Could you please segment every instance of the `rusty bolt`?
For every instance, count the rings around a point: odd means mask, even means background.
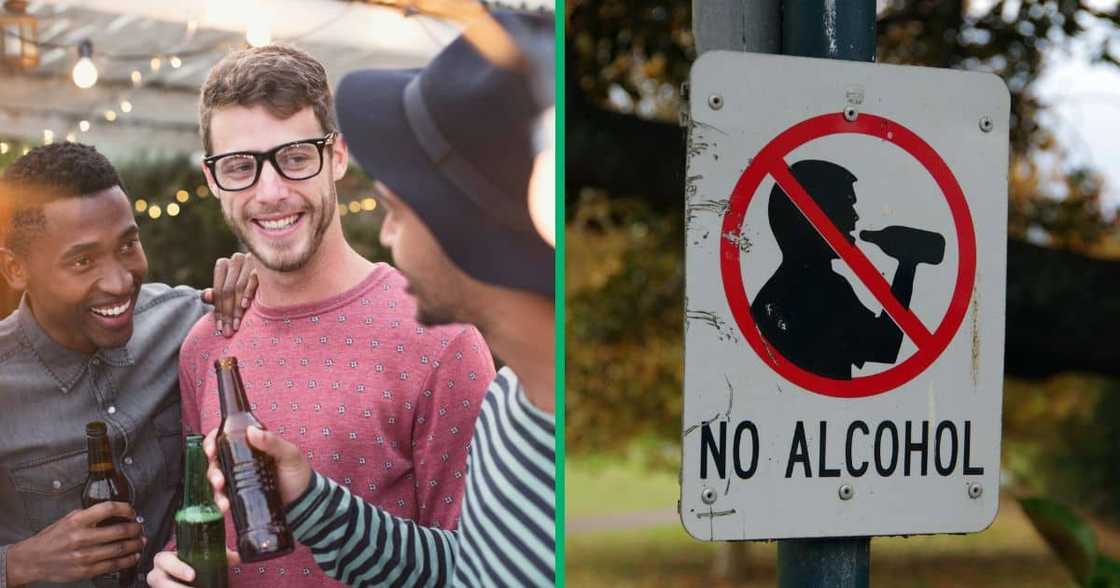
[[[714,503],[717,499],[717,495],[715,491],[711,488],[707,487],[703,487],[701,491],[701,500],[706,504],[710,505]]]
[[[839,489],[838,493],[841,500],[850,500],[854,495],[854,491],[853,487],[849,484],[842,484]]]
[[[994,127],[994,124],[991,118],[987,116],[983,116],[979,121],[979,127],[983,132],[987,133],[992,131]]]
[[[708,99],[708,103],[709,107],[713,110],[718,110],[722,108],[723,104],[723,99],[721,95],[717,94],[711,94]]]

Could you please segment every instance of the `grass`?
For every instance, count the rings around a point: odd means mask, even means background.
[[[734,581],[715,577],[712,570],[723,545],[692,540],[672,518],[678,495],[677,477],[670,472],[648,472],[635,462],[601,458],[569,457],[567,461],[567,514],[568,518],[566,579],[568,586],[635,588],[661,586],[688,587],[776,586],[776,543],[752,543],[747,547],[744,566],[748,580]],[[872,586],[878,588],[1009,587],[1073,588],[1073,580],[1040,539],[1011,496],[1003,496],[1000,513],[992,527],[983,533],[962,536],[946,535],[905,538],[877,538],[872,541]],[[617,529],[585,524],[607,519],[620,521]],[[619,517],[624,513],[644,513],[630,517]]]

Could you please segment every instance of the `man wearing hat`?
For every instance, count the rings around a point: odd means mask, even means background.
[[[346,487],[314,471],[297,447],[270,432],[250,429],[249,442],[276,459],[281,494],[296,539],[310,547],[318,565],[332,577],[353,585],[553,586],[555,569],[554,358],[554,251],[533,228],[528,205],[528,189],[534,161],[533,130],[547,104],[535,90],[534,71],[529,58],[517,54],[495,59],[487,37],[470,28],[421,71],[367,70],[348,75],[338,90],[338,117],[353,154],[370,176],[378,179],[387,215],[380,234],[417,300],[418,320],[430,325],[458,321],[476,325],[505,366],[489,386],[472,440],[461,521],[456,532],[424,527],[396,517],[355,497]],[[550,19],[504,16],[484,23],[521,47],[554,37]],[[209,477],[226,505],[220,470],[212,466]],[[337,541],[339,529],[357,529],[363,540]],[[187,570],[165,559],[167,572],[185,578]],[[213,434],[206,445],[213,456]]]

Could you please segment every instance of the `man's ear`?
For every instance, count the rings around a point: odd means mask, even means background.
[[[24,260],[8,248],[0,248],[0,272],[11,288],[17,291],[21,291],[26,289],[28,272]]]
[[[348,146],[343,135],[339,132],[332,145],[331,144],[332,156],[331,161],[333,177],[334,182],[340,180],[345,176],[349,163]]]
[[[210,191],[216,198],[221,199],[221,193],[213,178],[209,168],[204,161],[201,166],[207,184]]]

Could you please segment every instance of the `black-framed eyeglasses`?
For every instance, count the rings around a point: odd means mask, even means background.
[[[203,160],[220,189],[231,192],[245,190],[255,185],[259,179],[265,161],[269,161],[278,174],[287,179],[295,181],[309,179],[316,176],[321,172],[324,160],[323,155],[324,147],[333,144],[337,134],[332,132],[322,138],[294,141],[280,145],[266,152],[243,151],[220,154],[207,157]]]

